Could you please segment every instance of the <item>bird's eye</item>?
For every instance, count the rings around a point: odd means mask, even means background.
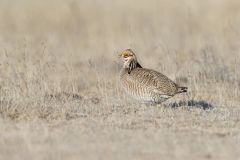
[[[125,58],[126,58],[129,56],[127,55],[122,56]]]

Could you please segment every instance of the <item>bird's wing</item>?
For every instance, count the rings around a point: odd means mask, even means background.
[[[135,79],[133,80],[143,85],[145,85],[153,89],[154,90],[158,91],[159,93],[162,92],[162,94],[171,95],[175,94],[175,91],[176,93],[178,87],[176,83],[175,83],[166,76],[160,73],[153,70],[142,68],[136,68],[131,72],[132,76],[131,77]]]

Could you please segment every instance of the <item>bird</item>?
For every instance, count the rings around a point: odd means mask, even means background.
[[[143,68],[139,63],[135,54],[132,49],[127,49],[122,52],[118,55],[123,63],[123,65],[120,72],[120,83],[122,87],[128,95],[129,95],[135,99],[143,103],[150,104],[159,104],[178,94],[182,93],[187,92],[188,87],[181,87],[166,76],[152,69]]]

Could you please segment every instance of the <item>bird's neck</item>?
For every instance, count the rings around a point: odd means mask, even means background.
[[[133,69],[134,70],[136,68],[142,68],[142,66],[136,61],[138,60],[132,59],[124,63],[124,66],[123,67],[125,71],[126,69],[129,75]]]

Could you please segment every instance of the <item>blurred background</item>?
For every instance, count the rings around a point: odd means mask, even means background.
[[[239,39],[240,17],[240,2],[237,0],[211,0],[207,1],[191,0],[193,1],[185,0],[180,1],[170,0],[131,0],[115,1],[107,0],[103,1],[99,0],[94,0],[90,1],[84,0],[68,0],[70,1],[56,0],[47,1],[15,0],[0,0],[0,44],[2,48],[25,41],[38,46],[42,42],[46,43],[56,52],[61,56],[73,53],[82,58],[82,59],[91,57],[91,54],[97,55],[114,56],[115,51],[120,51],[126,48],[132,48],[138,52],[148,57],[150,61],[156,58],[148,55],[160,54],[164,52],[177,52],[184,55],[191,53],[195,55],[207,46],[219,55],[228,52],[233,56],[239,54],[240,37]],[[84,58],[80,56],[84,54]],[[211,48],[215,45],[217,47]]]

